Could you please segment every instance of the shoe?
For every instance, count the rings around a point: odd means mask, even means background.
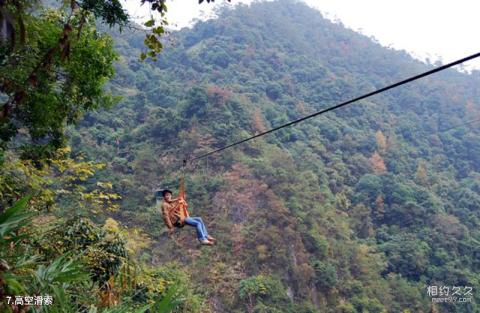
[[[201,240],[200,243],[203,245],[213,245],[213,242],[212,242],[207,239],[203,239],[205,240]]]
[[[217,240],[213,237],[212,238],[209,234],[209,236],[207,236],[207,239],[214,242]]]

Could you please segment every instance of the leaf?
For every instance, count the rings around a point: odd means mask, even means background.
[[[155,305],[156,312],[167,313],[172,312],[173,310],[179,303],[178,299],[174,299],[176,293],[179,287],[175,286],[171,286],[165,295],[162,300]]]
[[[24,294],[26,290],[25,286],[22,285],[16,278],[16,277],[9,273],[6,273],[2,275],[6,285],[16,294]]]
[[[147,27],[151,27],[155,25],[155,21],[156,20],[152,19],[148,21],[143,24]]]
[[[28,201],[30,197],[24,197],[13,205],[0,215],[0,242],[8,240],[10,241],[14,241],[18,239],[18,236],[16,235],[9,239],[5,239],[4,236],[11,233],[15,230],[25,225],[28,218],[32,216],[32,213],[28,212],[24,212]]]
[[[165,31],[163,27],[159,26],[154,28],[153,27],[152,32],[155,34],[160,35],[164,33]]]
[[[0,215],[0,224],[4,223],[9,217],[25,209],[26,205],[26,204],[30,198],[31,197],[23,197],[23,198],[19,200],[10,208],[6,210],[5,211],[5,212]]]

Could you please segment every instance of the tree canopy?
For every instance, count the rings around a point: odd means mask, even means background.
[[[0,176],[0,206],[20,223],[0,217],[2,274],[1,294],[13,294],[14,288],[36,291],[49,280],[54,294],[72,311],[126,311],[166,307],[179,312],[471,312],[478,311],[479,296],[475,291],[468,302],[435,304],[427,292],[427,286],[470,286],[476,291],[480,285],[480,238],[479,127],[475,124],[456,126],[480,114],[478,71],[466,75],[453,69],[261,138],[196,163],[186,169],[186,186],[192,216],[201,216],[219,243],[211,249],[198,249],[192,229],[184,229],[168,240],[152,194],[157,187],[177,188],[182,158],[197,155],[434,67],[412,58],[406,52],[387,49],[371,39],[323,18],[320,13],[301,3],[284,0],[258,3],[220,12],[218,19],[206,21],[168,35],[174,44],[164,44],[162,53],[141,61],[139,56],[146,51],[144,30],[127,27],[120,29],[86,23],[80,37],[92,43],[82,55],[110,51],[113,58],[103,66],[115,68],[115,74],[102,79],[104,94],[120,98],[113,109],[104,109],[99,99],[91,99],[96,108],[57,112],[49,117],[61,116],[64,112],[77,112],[78,122],[64,127],[66,148],[50,149],[45,158],[37,158],[33,150],[21,158],[18,147],[38,147],[53,135],[38,136],[36,146],[26,141],[26,126],[19,127],[5,150]],[[32,25],[50,25],[53,46],[63,34],[62,12],[73,12],[70,6],[31,16]],[[50,103],[41,97],[39,104],[55,103],[65,81],[56,79],[57,72],[44,70],[48,85],[37,85],[53,95]],[[71,47],[69,60],[58,51],[53,64],[62,72],[76,68],[67,66],[76,46]],[[28,75],[12,65],[6,75],[21,74]],[[25,263],[23,255],[34,255],[39,261]],[[63,280],[62,269],[72,274],[72,280]],[[34,84],[27,92],[41,95]],[[58,17],[38,24],[51,14]],[[74,253],[61,259],[65,251]],[[64,282],[64,291],[56,290]]]

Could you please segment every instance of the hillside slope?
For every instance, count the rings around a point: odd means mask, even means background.
[[[138,56],[143,44],[141,34],[130,33],[114,34],[117,49],[121,54],[116,78],[110,85],[111,90],[125,97],[114,110],[89,114],[78,128],[71,131],[72,145],[77,153],[84,152],[90,158],[106,162],[109,166],[96,176],[114,182],[115,191],[122,195],[121,209],[114,218],[129,226],[140,228],[151,236],[154,243],[144,255],[145,261],[157,264],[171,261],[181,263],[209,301],[208,311],[217,312],[406,312],[477,312],[480,298],[476,291],[471,302],[455,304],[442,303],[432,308],[426,286],[472,286],[475,292],[480,286],[480,133],[477,124],[445,130],[480,115],[478,72],[468,75],[449,70],[210,157],[187,169],[187,190],[192,215],[203,217],[211,233],[220,240],[214,248],[198,248],[193,229],[185,228],[178,233],[176,242],[169,240],[159,214],[154,209],[153,190],[157,187],[177,188],[182,157],[202,153],[426,70],[431,67],[413,59],[406,53],[384,48],[370,39],[323,18],[320,13],[302,4],[290,0],[254,4],[222,12],[219,19],[196,24],[194,28],[171,33],[161,58],[156,62],[139,62]]]

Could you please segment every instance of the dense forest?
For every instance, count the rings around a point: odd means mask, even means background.
[[[60,101],[53,83],[27,93],[29,109],[21,114],[24,127],[2,123],[2,160],[0,176],[0,295],[53,295],[55,304],[38,312],[226,312],[369,313],[392,312],[480,312],[480,130],[477,124],[462,124],[469,119],[480,119],[480,72],[465,74],[453,68],[191,163],[184,170],[190,215],[201,216],[218,241],[213,247],[200,247],[193,228],[177,229],[170,239],[154,198],[156,188],[178,189],[183,159],[193,157],[435,67],[412,58],[408,53],[386,48],[369,38],[326,19],[317,11],[298,1],[280,0],[221,10],[217,18],[162,35],[162,52],[145,51],[157,47],[145,39],[145,32],[134,27],[109,28],[109,20],[98,21],[98,32],[90,22],[78,36],[78,49],[72,48],[73,63],[64,69],[74,77],[64,83],[65,96],[71,105],[46,117],[40,106]],[[473,288],[470,301],[462,303],[433,303],[427,286]],[[44,120],[66,118],[71,123],[64,127],[65,137],[41,124]],[[55,40],[61,32],[50,29],[40,40]],[[44,28],[57,14],[52,10],[45,14]],[[1,75],[16,77],[11,66],[1,69]],[[15,310],[4,301],[0,309]],[[47,137],[54,145],[44,145]]]

